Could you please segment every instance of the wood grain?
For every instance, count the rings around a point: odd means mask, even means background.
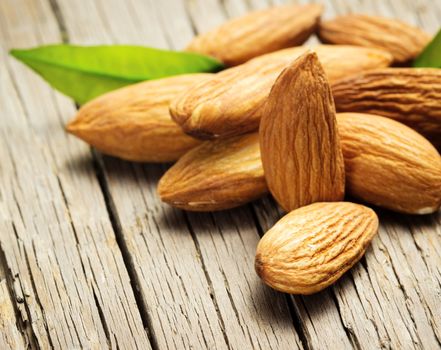
[[[25,348],[28,342],[27,335],[22,332],[23,324],[21,329],[18,324],[19,321],[16,313],[17,312],[15,302],[9,288],[7,280],[8,276],[7,271],[5,271],[6,266],[3,256],[0,260],[0,334],[0,348],[5,349],[20,349]],[[22,301],[20,300],[16,302]]]
[[[68,99],[57,94],[32,72],[19,63],[6,56],[6,50],[12,47],[28,47],[61,40],[58,27],[49,4],[44,2],[2,1],[0,5],[1,48],[0,59],[0,112],[2,116],[0,157],[2,161],[0,206],[1,214],[0,243],[9,276],[6,280],[19,318],[16,324],[29,324],[33,341],[38,348],[96,348],[100,346],[127,348],[149,348],[149,344],[130,284],[130,280],[115,238],[99,184],[96,178],[88,147],[67,138],[63,127],[65,120],[74,113],[74,106]]]

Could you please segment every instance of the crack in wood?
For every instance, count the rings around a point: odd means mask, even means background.
[[[158,350],[159,348],[151,325],[152,323],[149,315],[148,308],[144,301],[141,290],[139,279],[136,273],[132,258],[123,237],[123,232],[117,215],[115,206],[106,181],[104,170],[104,164],[100,155],[95,151],[93,151],[93,161],[96,177],[104,197],[108,215],[116,238],[116,241],[121,252],[123,259],[125,265],[130,278],[131,289],[134,295],[137,306],[140,312],[141,319],[148,336],[152,350]]]
[[[229,342],[228,337],[226,333],[225,324],[222,316],[220,312],[219,307],[213,285],[205,263],[204,259],[198,240],[189,220],[187,213],[184,213],[184,218],[193,241],[200,260],[207,283],[210,291],[210,295],[214,305],[219,321],[221,325],[222,333],[226,344],[229,349],[231,349],[231,346]]]
[[[25,303],[26,294],[23,298],[15,295],[14,291],[13,282],[12,282],[14,278],[18,278],[18,275],[14,276],[13,277],[6,260],[6,255],[0,241],[0,283],[5,280],[8,296],[11,304],[14,311],[16,322],[16,326],[19,332],[23,338],[23,343],[26,348],[31,349],[37,349],[37,339],[33,331],[28,322],[23,319],[20,311],[16,304]],[[30,318],[29,311],[27,314],[29,320]],[[19,344],[15,344],[16,347]]]
[[[56,0],[48,0],[53,13],[57,23],[61,38],[62,43],[67,43],[68,41],[68,34],[64,20],[57,2]]]
[[[94,300],[97,307],[101,323],[103,324],[104,331],[106,335],[107,340],[107,344],[110,349],[111,343],[111,338],[110,334],[109,327],[106,320],[101,306],[95,291],[94,289],[93,294]],[[118,342],[116,337],[114,338],[116,343],[117,348],[118,346]]]
[[[25,263],[30,277],[31,285],[35,299],[42,313],[43,318],[45,319],[45,310],[43,306],[39,297],[38,292],[31,269],[29,261],[28,253],[24,250]],[[38,347],[42,347],[39,341],[37,334],[33,328],[33,320],[28,303],[24,303],[26,309],[30,326],[33,330],[32,334],[33,334],[36,343]],[[53,341],[48,328],[47,321],[45,321],[43,326],[46,332],[48,344],[52,348],[50,349],[54,349]]]
[[[341,324],[343,325],[343,328],[348,338],[351,342],[353,347],[358,350],[358,349],[362,349],[361,345],[358,340],[354,332],[351,328],[347,326],[341,312],[339,305],[338,299],[334,290],[331,287],[331,291],[329,293],[335,305],[339,315]]]

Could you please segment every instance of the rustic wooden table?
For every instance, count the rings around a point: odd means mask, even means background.
[[[76,112],[72,101],[56,92],[27,68],[8,56],[8,49],[60,42],[84,44],[125,43],[180,49],[198,32],[222,23],[226,19],[279,1],[255,0],[0,0],[0,320],[0,349],[42,348],[71,349],[85,348],[158,349],[206,348],[215,349],[275,349],[418,348],[433,349],[441,347],[441,215],[409,217],[380,212],[382,226],[365,257],[333,287],[310,297],[295,297],[275,292],[261,284],[253,269],[255,247],[261,234],[278,219],[279,213],[269,197],[236,210],[210,214],[187,213],[162,205],[155,194],[155,185],[166,167],[159,165],[139,165],[102,156],[65,132],[63,126]],[[394,16],[434,32],[441,25],[441,0],[330,0],[326,2],[325,18],[351,11]]]

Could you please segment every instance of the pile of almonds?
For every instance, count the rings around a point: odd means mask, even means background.
[[[429,214],[437,211],[441,204],[441,158],[436,148],[441,146],[441,69],[405,68],[430,41],[430,36],[418,29],[396,20],[362,15],[348,15],[321,22],[322,5],[311,4],[274,7],[233,20],[193,40],[186,50],[214,56],[230,68],[215,74],[191,74],[144,82],[108,93],[84,105],[66,129],[102,152],[132,161],[151,162],[176,162],[159,181],[158,193],[162,201],[181,209],[197,211],[224,210],[242,205],[269,192],[288,214],[263,236],[257,248],[255,264],[256,272],[266,284],[280,291],[298,294],[315,293],[332,284],[361,258],[378,229],[378,219],[374,211],[362,205],[343,201],[346,195],[369,204],[408,214]],[[325,43],[312,48],[301,46],[313,32]],[[400,68],[389,68],[399,63]]]

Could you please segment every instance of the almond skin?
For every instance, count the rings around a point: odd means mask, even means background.
[[[361,205],[347,202],[335,202],[331,203],[315,203],[290,212],[279,221],[264,235],[258,244],[255,261],[255,270],[264,283],[281,292],[306,295],[318,292],[334,283],[364,255],[366,249],[378,230],[378,219],[374,211]]]
[[[214,75],[206,81],[194,86],[179,96],[171,103],[170,110],[173,118],[187,134],[203,139],[223,138],[257,130],[262,113],[262,107],[277,77],[285,67],[302,54],[309,50],[305,47],[297,47],[278,51],[258,57],[242,65],[228,69]],[[353,46],[321,45],[314,48],[331,82],[352,74],[372,69],[386,67],[391,63],[392,59],[389,53],[380,50]]]
[[[301,45],[316,30],[323,6],[315,4],[307,5],[292,5],[280,6],[254,12],[232,20],[209,32],[198,36],[188,45],[187,50],[213,56],[229,66],[234,66],[245,62],[260,55],[292,46]]]
[[[103,95],[89,102],[80,108],[75,118],[67,126],[67,131],[80,138],[104,153],[132,161],[153,162],[163,162],[174,161],[201,142],[185,134],[171,118],[168,110],[170,101],[178,94],[186,90],[192,85],[207,79],[211,74],[189,74],[163,79],[143,82],[116,90]]]
[[[435,212],[439,209],[441,201],[441,157],[424,137],[400,123],[380,116],[352,113],[337,114],[337,122],[345,164],[346,190],[351,196],[391,210],[411,214],[420,214]],[[226,153],[234,156],[233,164],[245,164],[253,172],[244,172],[242,167],[234,166],[225,171],[229,175],[220,177],[218,172],[213,180],[213,173],[207,159],[212,158],[209,152],[191,158],[186,167],[181,168],[186,172],[193,167],[200,170],[194,179],[187,179],[186,191],[178,192],[169,197],[168,203],[195,202],[199,192],[210,192],[213,181],[218,188],[234,189],[234,191],[211,191],[217,208],[228,209],[237,204],[237,200],[232,200],[237,193],[236,179],[240,176],[242,182],[247,183],[247,193],[255,193],[247,200],[251,200],[267,192],[260,155],[257,134],[249,134],[234,138],[234,150],[229,150],[229,139],[205,142],[204,150],[212,142],[217,146],[212,149],[221,149]],[[177,186],[180,175],[176,174],[172,180],[162,183],[162,191],[170,194],[173,190],[168,187]],[[195,210],[217,210],[208,204],[200,204]],[[218,168],[218,164],[225,155],[218,155],[217,161],[211,163],[214,168]],[[249,181],[244,177],[247,173],[250,177]],[[246,202],[247,198],[243,197],[242,203]],[[193,152],[197,155],[196,148]]]
[[[408,127],[391,119],[373,115],[353,113],[342,113],[337,115],[340,137],[345,161],[347,193],[366,202],[399,212],[411,214],[429,214],[437,211],[441,205],[441,158],[436,149],[422,136]]]
[[[441,147],[441,70],[430,68],[387,68],[354,75],[336,82],[332,87],[337,111],[342,112],[358,112],[381,115],[401,122],[415,129],[429,139],[437,148]]]
[[[178,208],[193,211],[210,211],[228,209],[244,204],[263,195],[267,190],[260,160],[260,154],[257,134],[249,134],[243,136],[203,143],[186,154],[173,166],[167,171],[161,179],[158,186],[158,193],[162,201]]]
[[[356,45],[368,47],[372,47],[387,50],[392,54],[395,62],[406,62],[417,57],[432,37],[420,29],[397,20],[380,17],[357,14],[347,14],[349,15],[340,16],[328,21],[325,21],[320,24],[318,35],[322,42],[334,44],[339,44]]]
[[[270,192],[285,211],[290,211],[311,203],[327,201],[341,201],[344,196],[344,164],[336,122],[334,104],[330,88],[324,71],[315,53],[306,53],[300,57],[282,72],[276,81],[267,100],[259,129],[261,154],[265,176]]]

